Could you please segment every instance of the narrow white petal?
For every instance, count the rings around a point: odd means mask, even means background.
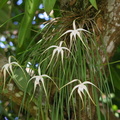
[[[68,48],[64,47],[61,48],[64,49],[70,52],[71,54],[71,52]]]
[[[63,65],[63,56],[64,54],[62,49],[61,53],[61,57],[62,63]]]
[[[85,47],[87,48],[87,47],[84,42],[82,38],[78,32],[77,34],[78,36]]]
[[[59,90],[58,86],[57,85],[51,77],[45,74],[43,74],[42,77],[46,77],[50,79],[51,81],[52,79],[52,81],[58,89]]]
[[[40,76],[45,77],[46,77],[50,79],[51,79],[51,77],[45,74],[44,74]]]
[[[73,29],[76,30],[75,19],[73,22]]]
[[[77,90],[80,97],[82,101],[82,110],[84,107],[84,103],[83,98],[81,93],[82,92],[78,90],[80,89]]]
[[[66,84],[60,88],[60,90],[70,84],[74,82],[78,81],[78,79],[75,79],[71,81]]]
[[[47,97],[47,93],[44,82],[44,79],[41,79],[41,80],[43,87],[46,97]]]
[[[62,34],[59,38],[60,38],[66,34],[72,32],[74,30],[68,30]]]
[[[62,46],[63,42],[64,41],[60,41],[59,46],[60,48]]]
[[[4,91],[6,80],[6,72],[5,68],[3,73],[4,77],[4,82],[3,89]]]
[[[14,74],[14,73],[12,69],[12,64],[13,64],[15,63],[10,63],[9,66],[10,71],[12,74],[13,76]]]
[[[41,70],[39,65],[38,68],[38,74],[41,75]]]
[[[88,81],[84,81],[86,82],[81,83],[85,85],[86,84],[90,84],[97,88],[101,93],[102,95],[102,92],[97,86],[92,83]]]
[[[32,96],[30,100],[31,102],[34,96],[37,85],[36,81],[35,83],[34,81],[34,88]]]
[[[48,50],[52,48],[55,48],[59,46],[53,45],[49,47],[44,51],[43,52],[42,54],[46,52]]]
[[[76,85],[72,90],[70,94],[69,100],[70,100],[73,93],[75,89],[79,87],[79,85]]]
[[[50,65],[53,59],[56,52],[56,49],[54,49],[52,55],[51,59],[47,67],[47,69]]]
[[[72,40],[73,37],[71,36],[73,36],[71,32],[70,37],[70,51],[73,43],[73,38]]]
[[[30,81],[38,77],[36,76],[34,76],[30,79],[29,80],[27,84],[29,84]]]
[[[9,56],[8,61],[8,63],[11,63],[11,56]]]
[[[84,88],[92,102],[93,102],[94,105],[96,105],[91,96],[90,95],[89,91],[88,90],[86,86],[85,88]]]
[[[82,28],[78,28],[80,29],[77,29],[77,31],[84,31],[90,33],[92,33]]]

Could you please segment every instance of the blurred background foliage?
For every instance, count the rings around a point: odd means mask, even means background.
[[[13,55],[17,57],[18,53],[18,49],[19,49],[17,45],[18,34],[18,30],[20,25],[21,19],[22,21],[24,11],[25,3],[23,0],[7,0],[3,1],[0,1],[0,17],[1,15],[0,22],[0,53],[1,53],[7,56]],[[10,100],[9,100],[1,95],[0,96],[0,120],[16,120],[20,119],[18,117],[19,105],[18,107],[15,103]],[[44,5],[40,4],[38,9],[35,14],[34,18],[32,21],[32,25],[31,32],[32,30],[31,36],[32,34],[31,38],[33,38],[38,31],[40,31],[44,26],[44,22],[50,20],[51,18],[51,17],[47,15],[45,11],[43,10],[43,6]],[[28,118],[24,117],[28,115],[21,114],[20,117],[22,120],[26,120]],[[38,35],[34,42],[36,43],[37,42],[41,39],[41,35]],[[29,118],[30,120],[34,120],[34,118]],[[20,49],[19,52],[21,52]],[[27,47],[26,45],[25,47]],[[2,89],[1,87],[0,89]],[[2,4],[3,3],[5,4]]]
[[[0,53],[2,53],[6,55],[7,57],[11,55],[17,56],[18,52],[17,51],[17,45],[18,31],[21,20],[23,16],[24,8],[25,4],[24,1],[20,0],[4,0],[4,3],[6,4],[0,4]],[[112,102],[113,100],[111,109],[118,118],[120,117],[120,46],[118,46],[118,47],[115,54],[112,58],[110,62],[111,72],[115,89],[115,92],[112,87],[111,82],[109,82],[111,92]],[[31,37],[33,38],[35,34],[41,30],[44,26],[44,22],[49,20],[53,18],[52,17],[56,16],[60,16],[58,8],[58,6],[56,3],[55,8],[56,8],[54,14],[51,14],[51,16],[49,16],[44,12],[42,3],[41,5],[40,3],[39,8],[36,12],[34,18],[32,22],[32,27],[31,32],[32,30]],[[6,120],[10,119],[11,120],[13,119],[16,120],[18,119],[17,114],[15,111],[18,111],[17,105],[16,105],[11,101],[4,98],[4,100],[0,94],[0,119],[2,120],[3,118]],[[107,97],[108,96],[103,96],[103,100],[105,104],[109,101]],[[34,42],[36,43],[41,39],[41,35],[39,34],[35,40]],[[23,120],[25,119],[24,117]],[[33,119],[32,117],[31,120]],[[26,45],[25,47],[27,47]],[[21,116],[23,116],[22,114]],[[12,109],[13,108],[15,109]]]

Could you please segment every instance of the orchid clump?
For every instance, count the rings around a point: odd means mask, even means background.
[[[61,86],[60,90],[66,86],[72,83],[77,81],[78,83],[79,81],[79,84],[73,87],[73,88],[70,94],[69,101],[70,101],[72,95],[75,90],[77,89],[77,92],[82,102],[82,107],[83,105],[82,110],[84,107],[84,102],[82,94],[85,96],[85,92],[86,92],[88,96],[94,105],[96,105],[94,101],[90,95],[90,94],[86,85],[88,84],[94,86],[95,87],[102,93],[100,89],[95,85],[92,83],[88,81],[82,82],[78,79],[75,79],[66,84],[62,87]]]

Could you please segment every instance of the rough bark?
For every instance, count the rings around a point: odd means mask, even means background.
[[[107,0],[109,1],[104,1],[104,3],[102,3],[100,8],[101,10],[100,14],[96,21],[97,24],[101,32],[97,37],[98,38],[97,40],[99,44],[99,52],[101,55],[103,64],[107,62],[107,59],[110,60],[110,59],[114,54],[118,44],[120,43],[120,1],[118,0]],[[102,38],[106,47],[107,58],[106,56],[103,51],[104,46],[102,42],[101,41]],[[115,118],[110,112],[109,116],[110,114],[109,120],[117,120],[116,116]],[[96,120],[96,115],[95,117],[96,111],[94,109],[94,105],[92,109],[94,113],[92,120]],[[86,118],[83,120],[87,120]]]
[[[97,40],[96,38],[96,40],[99,45],[98,49],[99,53],[101,56],[103,64],[110,60],[110,59],[114,54],[118,44],[120,44],[120,0],[104,0],[106,1],[101,1],[98,3],[98,7],[100,11],[99,15],[96,18],[96,22],[98,29],[99,27],[100,32],[96,31]],[[76,0],[68,0],[64,1],[62,0],[60,1],[61,7],[61,9],[68,11],[70,11],[74,12],[74,14],[78,15],[79,9],[83,7],[81,5],[81,7],[77,4],[80,3]],[[89,116],[88,111],[84,110],[83,109],[82,116],[82,120],[97,120],[96,112],[95,108],[96,107],[91,104],[92,116],[92,118],[89,118]],[[118,119],[111,114],[110,115],[110,120],[116,120]],[[69,13],[67,12],[68,13],[63,13],[64,17],[65,16]],[[106,52],[105,54],[104,50],[106,46]],[[92,14],[92,10],[95,11],[90,9],[91,10],[90,14]],[[77,9],[74,7],[78,7]],[[102,66],[105,67],[107,66]],[[89,10],[89,6],[88,9]],[[77,113],[79,114],[79,112]],[[79,119],[79,115],[78,116]],[[69,9],[70,8],[72,9]]]

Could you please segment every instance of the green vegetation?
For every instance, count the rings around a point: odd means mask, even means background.
[[[76,0],[72,2],[66,0],[66,3],[62,3],[58,0],[30,0],[24,1],[19,5],[17,0],[10,1],[0,0],[0,11],[2,18],[0,18],[0,53],[7,57],[8,61],[4,65],[0,66],[1,70],[0,87],[0,119],[7,119],[12,120],[16,119],[23,120],[84,120],[96,119],[101,120],[108,120],[109,113],[106,115],[103,111],[104,108],[106,112],[110,110],[115,116],[119,118],[119,94],[120,87],[119,85],[120,81],[119,72],[120,71],[119,56],[120,52],[119,47],[111,62],[110,57],[107,52],[107,47],[104,42],[99,26],[96,21],[97,17],[99,17],[99,3],[101,2],[96,3],[96,0]],[[98,41],[98,34],[100,35]],[[103,60],[104,57],[105,63]],[[3,56],[0,60],[2,60]]]

